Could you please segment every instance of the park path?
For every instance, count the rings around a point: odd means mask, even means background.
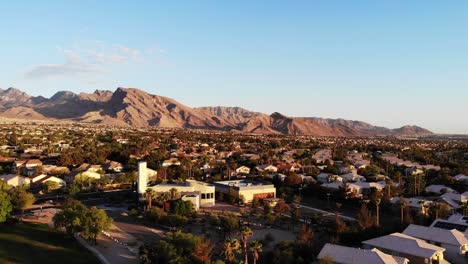
[[[79,237],[76,238],[81,245],[95,254],[103,264],[136,264],[140,263],[138,256],[138,251],[141,244],[135,237],[119,228],[113,223],[109,230],[100,234],[97,239],[97,245],[92,245],[87,241]],[[42,207],[37,206],[28,211],[31,213],[29,217],[23,220],[34,222],[47,224],[49,227],[54,228],[52,217],[61,209],[53,208],[38,209]]]

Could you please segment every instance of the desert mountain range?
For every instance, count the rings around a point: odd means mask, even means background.
[[[249,111],[239,107],[205,107],[193,108],[182,104],[173,99],[157,95],[153,95],[135,88],[118,88],[113,92],[106,90],[97,90],[93,93],[76,93],[65,91],[58,92],[50,98],[39,96],[35,97],[15,88],[9,88],[5,90],[0,89],[0,117],[20,119],[39,120],[64,120],[98,124],[129,125],[139,127],[153,126],[162,127],[218,130],[257,133],[268,133],[294,135],[332,136],[411,135],[419,136],[432,134],[432,132],[423,128],[415,126],[405,126],[396,129],[374,126],[365,122],[340,119],[331,119],[312,117],[288,117],[276,112],[270,115]]]

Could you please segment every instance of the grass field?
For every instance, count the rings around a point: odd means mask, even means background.
[[[74,239],[65,237],[63,233],[50,229],[47,225],[37,224],[24,224],[10,225],[0,224],[0,263],[4,264],[17,263],[30,263],[39,264],[44,263],[51,264],[55,263],[60,264],[87,264],[100,263],[98,259],[90,252],[79,244]]]

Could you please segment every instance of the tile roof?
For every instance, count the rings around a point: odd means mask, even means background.
[[[376,238],[361,242],[364,244],[376,247],[390,250],[415,256],[427,258],[431,258],[435,253],[445,251],[445,248],[439,247],[428,243],[423,240],[419,239],[400,233],[394,233],[389,235]]]
[[[331,258],[334,262],[346,264],[359,264],[363,263],[384,264],[403,264],[408,263],[407,259],[400,257],[393,256],[385,253],[377,249],[369,250],[360,249],[356,248],[348,247],[327,243],[322,249],[317,257],[320,259],[327,257]]]
[[[468,240],[463,233],[455,229],[450,230],[433,227],[428,227],[410,224],[403,232],[404,234],[418,238],[426,240],[448,244],[453,245],[460,246],[468,244]]]

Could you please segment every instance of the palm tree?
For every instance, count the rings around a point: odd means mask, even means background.
[[[148,202],[147,208],[150,209],[152,208],[152,201],[157,198],[157,194],[154,190],[149,188],[150,189],[147,189],[145,194],[147,202]]]
[[[378,227],[380,224],[379,210],[379,206],[381,202],[381,200],[382,199],[378,198],[374,200],[374,202],[376,206],[376,226]]]
[[[160,202],[160,205],[164,207],[164,203],[171,199],[170,194],[169,192],[164,192],[162,193],[156,198],[158,202],[159,204]]]
[[[172,200],[178,199],[180,195],[178,190],[175,188],[171,188],[169,191],[171,199]]]
[[[433,208],[435,212],[435,219],[438,219],[439,217],[439,211],[441,208],[441,204],[437,202],[434,202],[432,205]]]
[[[252,252],[253,260],[253,264],[256,264],[262,251],[263,251],[263,246],[259,241],[255,240],[250,243],[250,251]]]
[[[235,260],[235,254],[239,252],[240,248],[240,244],[238,240],[236,239],[230,238],[224,241],[223,250],[223,254],[225,257],[226,264],[227,263],[233,263]]]
[[[400,198],[398,202],[399,206],[400,204],[401,221],[402,225],[404,222],[404,210],[408,205],[408,204],[405,198],[404,197],[400,197]]]
[[[424,215],[425,215],[425,201],[423,200],[419,200],[418,202],[418,206],[419,205],[421,210],[420,213]]]
[[[468,212],[468,201],[464,201],[466,202],[462,202],[461,206],[462,212],[463,215],[466,216]]]
[[[247,246],[248,242],[248,238],[253,235],[253,234],[252,230],[248,227],[243,226],[240,232],[241,239],[243,246],[245,258],[245,264],[248,264],[248,251]]]

